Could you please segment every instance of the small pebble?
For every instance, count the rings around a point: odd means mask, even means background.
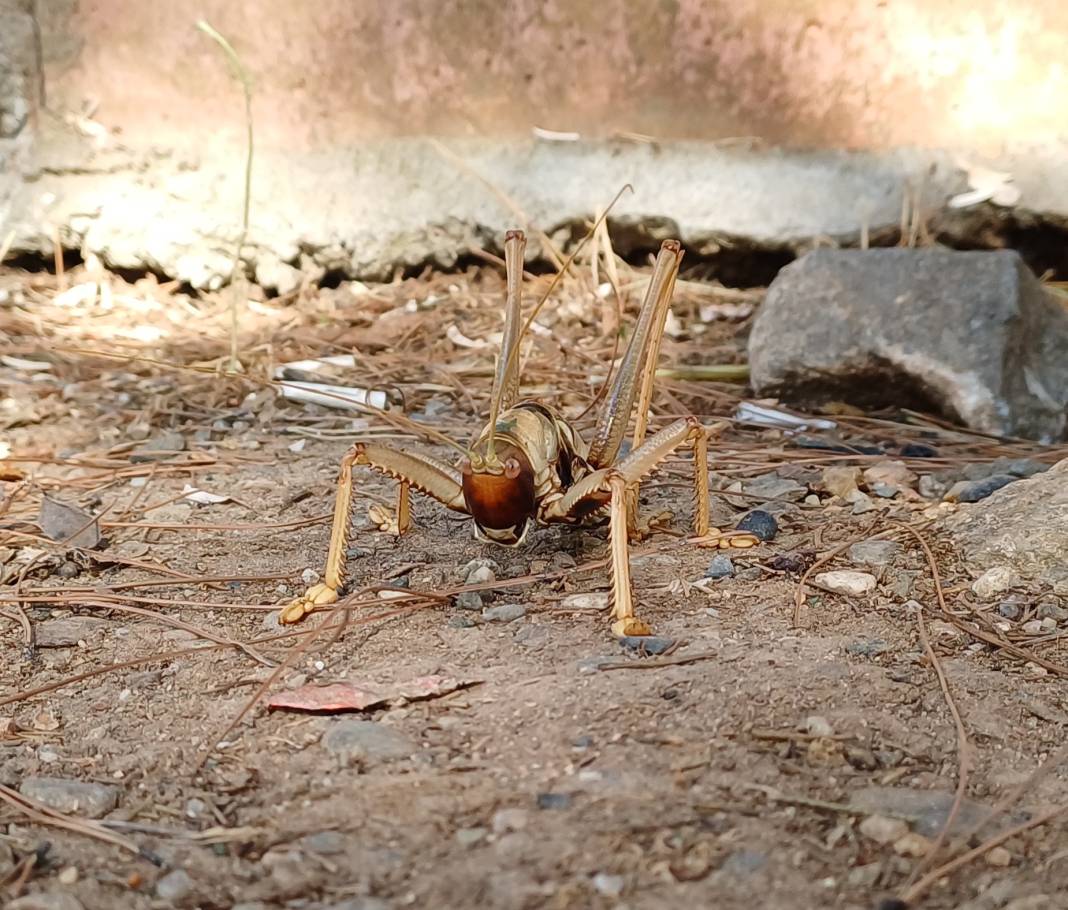
[[[868,513],[875,510],[876,506],[869,496],[859,491],[852,499],[852,505],[851,514],[856,515],[860,515]]]
[[[608,897],[619,897],[622,893],[625,885],[625,881],[623,877],[618,875],[611,875],[603,873],[598,873],[593,876],[592,885],[597,892]]]
[[[875,770],[879,765],[878,759],[872,751],[858,746],[846,746],[844,752],[847,762],[854,768],[858,770],[869,771]]]
[[[932,475],[924,475],[919,478],[918,489],[920,495],[927,499],[941,499],[945,494],[947,490],[947,485]]]
[[[1020,580],[1013,568],[1002,566],[997,566],[988,569],[970,585],[972,590],[980,599],[989,600],[1019,584]]]
[[[467,828],[456,831],[455,838],[459,846],[465,849],[469,849],[476,846],[480,843],[485,840],[489,833],[488,829],[481,827],[475,827],[473,828]]]
[[[131,463],[145,463],[173,457],[176,453],[186,450],[186,442],[184,437],[180,432],[169,431],[147,442],[144,446],[130,454],[129,459]]]
[[[180,902],[190,895],[194,886],[194,882],[187,872],[181,869],[176,869],[164,875],[156,882],[155,893],[158,898],[172,904]]]
[[[967,483],[956,491],[956,501],[962,503],[974,503],[982,500],[1016,480],[1015,476],[1004,474],[997,474],[979,481]]]
[[[856,543],[849,547],[848,554],[851,561],[856,564],[870,566],[880,566],[889,564],[901,549],[901,545],[894,541],[869,540]]]
[[[955,625],[939,620],[932,620],[929,626],[929,632],[934,639],[947,643],[961,644],[967,640],[967,634]]]
[[[496,580],[496,574],[490,567],[482,565],[475,568],[466,576],[466,584],[471,585],[493,584]]]
[[[322,745],[328,751],[334,754],[344,756],[354,754],[384,761],[391,761],[407,758],[417,751],[417,746],[408,736],[394,727],[377,722],[351,719],[343,719],[331,726],[322,738]]]
[[[998,846],[988,851],[984,857],[987,864],[996,867],[1006,867],[1012,864],[1012,854],[1005,848]]]
[[[76,866],[66,866],[57,874],[57,880],[62,884],[66,886],[70,886],[76,883],[79,877],[79,872]]]
[[[799,501],[809,492],[806,487],[789,478],[785,478],[774,472],[769,472],[746,481],[742,487],[747,494],[761,499]]]
[[[462,567],[459,573],[460,577],[466,580],[470,578],[473,573],[480,569],[487,569],[495,578],[501,567],[495,560],[484,558],[477,558],[471,560]],[[466,583],[474,583],[469,581]]]
[[[908,825],[902,820],[879,815],[867,816],[860,824],[858,829],[867,838],[881,844],[893,843],[906,835],[909,830]]]
[[[675,640],[660,636],[622,636],[618,640],[625,650],[654,655],[663,653],[675,644]]]
[[[1041,619],[1051,619],[1055,622],[1062,622],[1068,619],[1068,608],[1061,607],[1056,602],[1050,601],[1045,601],[1039,604],[1036,616]]]
[[[894,498],[900,491],[898,487],[890,484],[878,482],[870,485],[869,489],[871,493],[881,498]]]
[[[599,612],[607,609],[609,605],[609,596],[607,592],[573,593],[563,598],[559,604],[558,609],[565,611],[592,612]]]
[[[524,624],[516,630],[512,640],[517,644],[533,650],[544,647],[550,640],[550,630],[543,624]]]
[[[933,446],[928,444],[912,442],[904,444],[901,448],[899,454],[904,458],[933,458],[939,455],[938,450]]]
[[[833,728],[826,718],[817,715],[813,715],[806,718],[803,725],[804,731],[810,735],[821,737],[829,737],[833,735]]]
[[[1006,619],[1013,620],[1018,619],[1021,614],[1021,608],[1020,604],[1014,601],[1004,601],[998,605],[998,611],[999,615]]]
[[[873,657],[883,653],[889,649],[889,645],[885,640],[874,638],[872,639],[863,639],[852,642],[846,645],[845,651],[856,656]]]
[[[894,852],[901,856],[914,857],[926,856],[932,846],[932,841],[920,834],[911,831],[894,841],[893,846]]]
[[[851,596],[858,596],[871,592],[876,586],[876,577],[868,573],[846,570],[837,570],[817,574],[815,578],[816,583],[836,593]]]
[[[501,809],[494,813],[491,822],[493,833],[498,835],[509,832],[525,830],[529,821],[529,814],[527,810],[515,806]]]
[[[713,557],[704,574],[708,578],[718,579],[732,576],[734,573],[734,565],[730,557],[720,554]]]
[[[456,596],[456,605],[461,609],[476,611],[482,610],[483,606],[482,598],[479,592],[471,591],[462,592]]]
[[[80,574],[80,569],[76,563],[69,561],[64,561],[57,568],[56,573],[60,578],[69,579],[76,577]]]
[[[526,615],[527,611],[526,606],[516,603],[510,603],[483,609],[482,614],[483,619],[493,622],[508,623],[519,619]]]
[[[62,813],[80,815],[95,819],[100,818],[115,808],[118,804],[119,790],[115,787],[110,785],[57,778],[39,777],[29,777],[24,779],[19,787],[20,793]]]
[[[538,808],[544,810],[560,810],[570,808],[572,801],[572,796],[566,793],[544,792],[538,794],[536,799]]]
[[[736,525],[736,530],[750,532],[760,540],[767,542],[773,540],[778,530],[778,524],[775,518],[769,512],[759,509],[754,509],[745,515]]]
[[[455,615],[448,618],[446,625],[451,628],[467,629],[475,627],[477,624],[472,618],[462,615]]]
[[[305,568],[302,572],[301,577],[302,583],[309,586],[319,583],[320,576],[317,571],[310,568]]]

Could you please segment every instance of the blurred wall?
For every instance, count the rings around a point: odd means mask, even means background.
[[[290,0],[0,0],[0,107],[28,107],[36,155],[16,176],[10,153],[4,175],[20,245],[44,244],[43,223],[61,221],[73,244],[88,237],[117,264],[148,263],[173,272],[180,255],[198,257],[233,232],[234,186],[240,180],[243,128],[240,95],[217,48],[193,26],[202,15],[231,40],[255,79],[258,243],[282,261],[297,264],[299,250],[372,243],[368,219],[382,212],[384,229],[397,239],[422,231],[416,199],[433,225],[454,217],[474,229],[446,228],[445,246],[460,247],[508,220],[497,202],[419,140],[430,135],[445,140],[531,210],[559,223],[612,196],[598,176],[635,177],[658,192],[629,205],[632,214],[675,218],[701,236],[751,232],[743,212],[714,214],[721,192],[737,207],[747,203],[730,185],[742,167],[758,209],[826,205],[842,170],[872,168],[873,196],[858,207],[852,183],[839,195],[850,211],[808,222],[802,214],[767,226],[764,239],[856,231],[863,221],[893,221],[906,181],[922,182],[936,205],[961,184],[958,153],[1012,168],[1026,195],[1021,204],[1055,214],[1068,211],[1068,189],[1052,178],[1062,165],[1068,103],[1068,4],[1053,0],[1012,3],[1001,0],[549,0],[320,0],[296,3]],[[567,145],[531,139],[533,128],[578,133],[581,141]],[[798,176],[812,180],[817,199],[790,196]],[[687,195],[706,193],[704,222]],[[175,222],[169,240],[158,220],[165,214]]]
[[[996,150],[1003,142],[1061,139],[1068,109],[1068,5],[1056,0],[672,0],[381,0],[207,0],[148,3],[138,0],[37,0],[45,20],[50,95],[72,109],[92,100],[105,123],[120,124],[131,137],[172,136],[233,123],[232,88],[215,49],[192,26],[201,15],[231,39],[255,77],[258,122],[267,141],[312,146],[392,136],[525,136],[533,125],[601,137],[625,130],[668,140],[758,136],[774,143],[824,147],[877,148],[966,144]]]

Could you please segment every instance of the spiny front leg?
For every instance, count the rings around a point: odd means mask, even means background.
[[[345,579],[345,557],[349,538],[353,493],[353,470],[356,465],[365,465],[399,481],[397,514],[392,529],[401,534],[410,527],[409,488],[429,496],[454,511],[467,512],[459,475],[454,469],[428,456],[409,452],[400,452],[382,445],[361,443],[353,446],[343,458],[340,467],[326,565],[322,582],[313,586],[281,610],[279,618],[281,623],[296,623],[317,607],[335,603]]]

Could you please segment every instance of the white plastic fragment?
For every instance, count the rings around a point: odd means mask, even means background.
[[[287,399],[339,409],[350,410],[362,410],[362,406],[368,406],[384,411],[388,405],[387,395],[384,390],[370,390],[358,387],[341,386],[324,383],[316,383],[292,381],[280,382],[283,398]]]
[[[184,499],[203,505],[224,503],[229,501],[230,497],[225,495],[215,494],[194,488],[190,485],[186,484],[182,491]]]
[[[768,407],[749,402],[742,402],[737,409],[735,415],[735,420],[741,423],[783,429],[802,430],[809,429],[830,430],[835,429],[837,425],[835,421],[819,418],[792,414],[780,409]]]

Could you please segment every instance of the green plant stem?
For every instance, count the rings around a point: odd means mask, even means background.
[[[691,381],[743,382],[748,381],[750,373],[749,364],[714,364],[659,368],[656,373],[657,377],[661,378]]]

